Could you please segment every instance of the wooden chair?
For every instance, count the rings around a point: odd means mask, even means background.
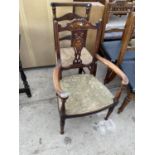
[[[79,117],[88,115],[108,109],[108,112],[105,118],[106,120],[112,112],[117,103],[121,93],[123,86],[128,84],[128,80],[126,76],[119,68],[109,61],[103,58],[97,54],[98,49],[100,41],[99,39],[101,34],[101,22],[98,22],[95,26],[82,17],[81,19],[75,19],[70,22],[65,26],[60,25],[57,20],[54,20],[54,28],[55,48],[57,55],[57,61],[56,66],[53,72],[53,82],[57,97],[59,114],[60,114],[60,133],[63,134],[64,130],[65,120],[69,118]],[[112,93],[105,86],[94,77],[96,73],[97,61],[99,61],[107,66],[113,70],[122,80],[121,86],[113,97]],[[90,54],[85,45],[85,38],[87,30],[92,30],[97,31],[96,40],[94,44],[94,53]],[[64,48],[60,48],[60,43],[61,39],[59,37],[59,33],[64,31],[68,31],[72,32],[72,43],[70,47]],[[78,68],[87,68],[90,74],[76,74],[66,77],[62,77],[62,73],[64,70],[75,69]],[[64,58],[63,51],[67,56],[69,53],[69,58],[67,59]]]
[[[131,40],[133,32],[134,32],[135,19],[135,15],[133,12],[129,14],[125,27],[124,31],[123,32],[122,39],[120,40],[116,40],[107,42],[103,42],[102,45],[101,49],[103,53],[103,56],[110,60],[110,61],[118,66],[124,61],[134,60],[135,58],[135,56],[134,47],[129,47],[129,44]],[[104,83],[108,83],[117,75],[114,72],[109,69],[107,69],[107,73],[104,80]]]
[[[124,30],[124,24],[128,16],[131,12],[134,12],[135,8],[135,4],[134,2],[130,2],[126,0],[105,0],[105,7],[103,16],[102,27],[102,35],[101,44],[104,41],[110,41],[117,40],[121,40],[122,35]],[[114,24],[110,23],[115,19],[111,19],[111,17],[115,17],[113,16],[117,17],[117,23],[122,23],[120,24]],[[134,33],[132,37],[134,38]],[[123,16],[123,20],[122,22],[122,18]],[[116,26],[111,26],[114,25]]]

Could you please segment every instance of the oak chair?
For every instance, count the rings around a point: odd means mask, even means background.
[[[80,19],[75,19],[69,22],[64,26],[60,25],[57,20],[54,20],[54,28],[55,48],[57,60],[56,66],[53,71],[53,82],[57,97],[59,114],[60,114],[60,133],[63,134],[64,130],[65,120],[69,118],[79,117],[88,115],[108,109],[108,112],[105,119],[108,119],[114,108],[118,102],[123,86],[128,85],[128,79],[124,73],[116,66],[114,64],[98,55],[97,53],[100,41],[99,39],[101,34],[101,20],[95,25],[91,24],[87,19],[82,18]],[[95,78],[97,65],[97,61],[99,61],[112,69],[122,80],[120,88],[119,88],[116,93],[114,97],[110,90]],[[85,45],[86,34],[88,30],[92,30],[97,31],[96,37],[96,41],[94,44],[94,50],[92,54],[90,54]],[[59,34],[64,31],[70,31],[72,34],[71,42],[72,42],[71,46],[66,48],[61,48],[60,43],[61,39],[59,38]],[[74,69],[78,68],[87,68],[90,73],[80,74],[76,74],[65,77],[62,77],[62,72],[65,70]],[[69,55],[68,59],[64,59],[63,51],[68,57]]]
[[[105,7],[103,15],[102,27],[102,35],[101,44],[104,41],[110,41],[117,40],[121,40],[122,34],[124,30],[124,24],[129,14],[130,13],[135,11],[135,4],[136,3],[125,0],[105,0]],[[114,18],[116,18],[117,16],[117,22],[114,22]],[[134,32],[132,37],[133,39],[134,37]]]
[[[105,57],[113,63],[117,65],[118,67],[124,61],[134,60],[135,59],[135,55],[134,48],[133,46],[129,46],[129,43],[131,43],[131,39],[133,40],[135,39],[132,39],[132,35],[134,32],[135,18],[135,14],[133,12],[129,14],[127,21],[125,25],[125,28],[123,32],[122,38],[121,40],[117,40],[105,42],[102,43],[102,46],[100,50],[102,51],[104,57]],[[107,69],[107,73],[104,80],[104,83],[108,83],[117,75],[114,72],[109,69]]]

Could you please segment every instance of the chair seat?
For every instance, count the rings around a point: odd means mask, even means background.
[[[68,47],[70,48],[62,48],[60,49],[61,55],[62,66],[65,67],[72,65],[75,58],[75,52],[73,47]],[[85,48],[83,48],[81,52],[81,57],[80,57],[82,61],[83,64],[88,64],[92,62],[92,57],[88,50]]]
[[[115,40],[117,41],[112,41],[104,42],[102,43],[102,47],[104,51],[104,56],[105,54],[108,58],[109,59],[114,62],[117,60],[121,47],[122,42],[119,40]],[[131,51],[127,51],[124,57],[124,60],[134,60],[135,58],[135,52]]]
[[[88,74],[81,74],[77,75],[73,75],[68,77],[64,77],[61,81],[61,85],[64,91],[65,91],[69,92],[70,95],[65,104],[66,110],[66,114],[69,115],[82,114],[90,112],[96,111],[105,107],[105,108],[110,105],[113,104],[113,96],[109,90],[100,82],[92,75]],[[59,109],[61,106],[61,102],[59,99]]]
[[[120,66],[123,71],[127,76],[129,80],[129,85],[132,91],[135,92],[135,61],[125,61],[120,65],[122,66]]]

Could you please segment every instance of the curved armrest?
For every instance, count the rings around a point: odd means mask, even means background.
[[[60,69],[61,67],[60,66],[56,66],[53,71],[53,82],[55,90],[59,97],[63,99],[67,99],[69,97],[69,93],[63,91],[60,84]]]
[[[127,85],[129,81],[127,77],[123,72],[123,71],[120,70],[117,66],[106,59],[102,57],[97,54],[95,55],[97,60],[98,60],[102,63],[104,64],[111,69],[122,79],[122,83],[123,85]]]

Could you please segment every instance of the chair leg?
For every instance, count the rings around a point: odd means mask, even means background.
[[[29,86],[28,86],[26,90],[26,93],[28,97],[31,97],[32,96]]]
[[[97,66],[97,65],[96,63],[93,67],[93,73],[91,73],[95,76],[96,76]]]
[[[108,78],[111,71],[108,67],[105,78],[104,79],[104,84],[108,83]]]
[[[110,116],[114,109],[115,105],[113,105],[113,106],[109,108],[108,112],[105,118],[105,120],[108,120],[109,116]]]
[[[104,84],[106,84],[110,82],[115,78],[116,74],[109,69],[107,69],[107,71],[106,76],[104,80]]]
[[[64,134],[64,130],[65,122],[65,118],[61,116],[60,119],[60,134]]]
[[[33,96],[31,95],[31,91],[28,83],[27,78],[23,70],[22,65],[20,60],[19,65],[19,69],[22,81],[23,81],[24,88],[19,90],[19,93],[21,93],[25,92],[26,93],[28,97],[29,97]]]
[[[132,98],[132,93],[130,92],[129,91],[123,102],[121,106],[119,107],[118,112],[119,113],[123,112],[123,111],[127,105],[128,105]]]
[[[79,69],[78,73],[81,74],[82,74],[83,68],[79,68]]]

